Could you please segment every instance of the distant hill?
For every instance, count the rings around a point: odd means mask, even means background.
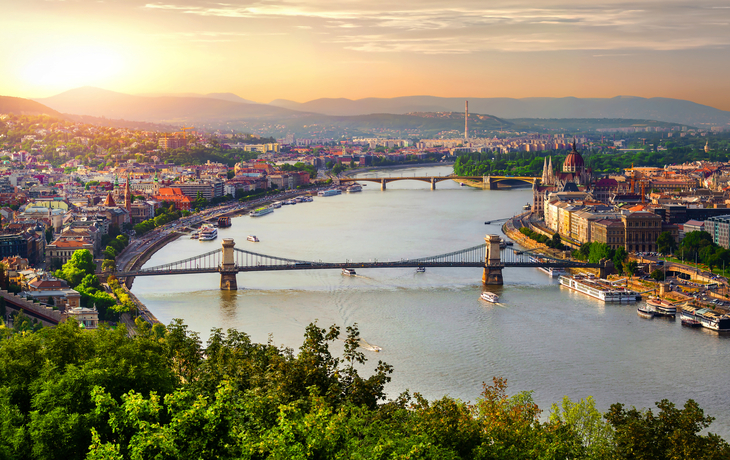
[[[144,94],[137,94],[138,96],[147,97],[184,97],[207,98],[225,100],[233,102],[253,104],[257,104],[257,102],[245,99],[233,93],[210,93],[206,94],[194,93],[148,93]]]
[[[21,98],[5,96],[0,96],[0,113],[10,113],[24,115],[42,115],[42,114],[59,117],[63,117],[61,113],[33,100]]]
[[[665,98],[647,98],[619,96],[612,98],[525,98],[521,99],[505,98],[445,98],[429,96],[410,96],[393,98],[368,98],[356,100],[344,99],[319,99],[303,103],[280,99],[271,102],[272,105],[298,111],[313,112],[335,116],[351,116],[378,113],[403,114],[413,112],[463,112],[465,99],[469,99],[469,111],[475,113],[488,113],[500,118],[590,118],[603,119],[618,118],[652,120],[696,126],[707,125],[725,125],[730,123],[730,112],[684,100]]]
[[[297,113],[290,110],[269,105],[233,102],[219,98],[162,96],[158,97],[135,96],[92,87],[81,87],[50,97],[35,100],[63,113],[158,123],[178,124],[199,121],[218,121],[245,118],[250,119],[273,117],[297,116]]]

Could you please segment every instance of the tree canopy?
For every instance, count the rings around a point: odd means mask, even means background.
[[[43,328],[34,333],[14,334],[0,341],[0,457],[24,459],[185,459],[189,458],[248,459],[519,459],[718,459],[730,456],[727,443],[714,434],[702,434],[712,421],[691,399],[681,410],[666,401],[658,402],[659,414],[615,404],[607,414],[601,414],[590,399],[574,403],[565,398],[544,420],[529,391],[508,396],[506,379],[494,378],[474,404],[447,397],[432,401],[407,392],[387,401],[384,393],[393,368],[380,361],[368,377],[359,374],[366,357],[359,348],[358,326],[349,326],[342,342],[340,328],[308,325],[299,351],[251,341],[247,334],[232,330],[213,329],[206,345],[178,319],[166,327],[138,321],[136,335],[130,338],[125,328],[84,330],[72,319],[54,328]],[[330,350],[334,343],[343,344],[341,352]]]

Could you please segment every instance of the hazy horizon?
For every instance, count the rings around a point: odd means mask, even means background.
[[[609,98],[620,95],[682,99],[730,111],[727,48],[730,38],[730,6],[718,1],[668,1],[646,0],[629,4],[613,0],[594,5],[569,0],[495,1],[486,6],[477,0],[456,0],[445,6],[430,0],[401,2],[394,7],[387,2],[333,2],[329,0],[259,0],[216,3],[199,0],[152,2],[135,0],[98,2],[90,0],[64,1],[31,0],[3,5],[2,53],[5,75],[0,84],[0,94],[28,98],[46,98],[81,86],[93,86],[128,94],[173,93],[231,93],[263,104],[279,98],[300,102],[323,98],[387,98],[418,95],[467,98],[490,97],[554,97]]]

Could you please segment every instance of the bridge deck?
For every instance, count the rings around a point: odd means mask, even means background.
[[[477,268],[484,268],[485,264],[481,262],[372,262],[350,263],[304,263],[284,265],[236,266],[234,271],[241,272],[309,270],[319,270],[353,268],[416,268],[420,267]],[[534,263],[526,262],[507,262],[488,266],[492,268],[537,268],[541,267],[550,268],[600,268],[600,264],[578,263],[568,262],[564,263],[556,262]],[[207,273],[220,273],[219,268],[186,268],[182,269],[154,270],[143,270],[124,272],[118,272],[117,277],[169,275]]]

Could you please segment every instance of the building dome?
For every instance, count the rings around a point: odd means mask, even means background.
[[[572,151],[566,158],[563,165],[563,172],[570,173],[581,173],[584,169],[584,162],[583,158],[580,154],[576,149],[576,145],[574,141]]]

